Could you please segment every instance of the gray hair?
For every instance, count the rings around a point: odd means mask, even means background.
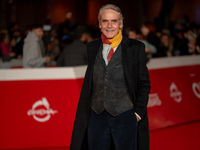
[[[102,6],[100,10],[99,9],[98,19],[100,22],[102,12],[103,10],[110,9],[117,11],[119,14],[119,18],[120,22],[124,19],[120,8],[117,6],[112,4],[108,4],[103,6]]]

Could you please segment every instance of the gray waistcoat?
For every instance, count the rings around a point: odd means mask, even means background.
[[[116,116],[124,112],[133,108],[133,104],[131,100],[125,80],[124,76],[124,72],[122,64],[122,57],[121,53],[122,49],[120,44],[116,50],[107,66],[106,65],[102,56],[102,52],[103,46],[101,45],[98,52],[95,62],[93,74],[93,83],[92,90],[91,105],[91,109],[97,113],[98,114],[102,113],[105,110],[113,116]]]

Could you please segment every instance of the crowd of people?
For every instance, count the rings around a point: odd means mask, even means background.
[[[164,29],[160,30],[156,28],[154,24],[150,22],[145,22],[141,27],[141,29],[128,28],[125,30],[126,34],[129,38],[136,39],[144,43],[145,45],[145,50],[147,54],[148,59],[152,58],[161,57],[181,56],[184,55],[193,55],[200,54],[200,28],[198,25],[194,24],[188,25],[185,23],[176,23],[172,29]]]
[[[98,30],[92,27],[81,26],[70,24],[67,20],[66,23],[55,26],[51,25],[47,20],[47,24],[43,25],[36,23],[32,25],[27,27],[24,33],[22,33],[17,23],[13,24],[10,28],[0,31],[0,61],[4,63],[10,62],[14,59],[21,60],[23,67],[26,68],[43,67],[47,65],[50,66],[70,66],[87,65],[87,43],[91,42],[99,34]]]
[[[29,68],[49,66],[72,66],[87,65],[87,44],[92,41],[96,39],[100,38],[101,34],[100,30],[96,27],[92,26],[80,26],[67,21],[64,23],[57,25],[53,25],[48,21],[43,25],[39,24],[35,24],[27,27],[24,32],[21,31],[19,26],[17,23],[13,24],[8,28],[0,31],[0,61],[4,62],[8,62],[13,59],[22,60],[24,68]],[[139,40],[145,44],[145,52],[146,50],[148,61],[150,58],[163,57],[167,57],[187,55],[195,55],[200,54],[200,26],[194,23],[191,24],[187,22],[182,21],[178,21],[172,25],[171,25],[169,29],[161,29],[155,26],[155,24],[151,22],[146,22],[138,29],[133,26],[124,27],[123,31],[123,35],[133,39]]]

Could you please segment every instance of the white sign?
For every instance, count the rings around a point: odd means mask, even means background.
[[[196,98],[200,98],[200,83],[198,84],[199,83],[194,83],[193,82],[192,87],[194,94],[198,97]]]
[[[180,101],[181,103],[182,97],[182,92],[180,92],[174,82],[173,82],[170,87],[170,97],[172,97],[175,101],[179,103]]]
[[[159,98],[158,94],[156,93],[154,94],[149,94],[149,99],[147,107],[149,107],[160,106],[162,103],[160,99]]]
[[[49,104],[46,98],[42,98],[42,100],[39,100],[35,102],[32,106],[32,109],[28,110],[27,114],[29,115],[27,116],[31,116],[32,115],[35,120],[39,122],[45,122],[49,120],[51,116],[51,114],[53,115],[58,112],[58,111],[51,109]],[[43,106],[47,109],[35,109],[39,106]],[[42,117],[37,117],[40,116]]]

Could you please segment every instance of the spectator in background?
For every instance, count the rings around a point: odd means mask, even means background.
[[[200,47],[196,44],[197,36],[194,32],[190,31],[187,35],[188,43],[184,43],[181,47],[180,45],[180,55],[193,55],[200,54]]]
[[[126,30],[126,35],[127,33],[128,38],[135,39],[137,39],[137,34],[135,29],[131,28],[130,28]]]
[[[28,34],[30,31],[31,33],[31,25],[27,25],[29,26],[26,26],[24,34],[22,38],[24,40]]]
[[[159,45],[157,53],[157,57],[168,57],[172,56],[173,47],[172,40],[168,32],[168,34],[166,33],[162,33],[160,39],[161,41]]]
[[[13,33],[13,39],[11,40],[14,40],[15,44],[15,45],[12,49],[13,53],[14,51],[16,55],[15,54],[15,58],[20,59],[22,59],[23,45],[24,43],[22,39],[20,30],[15,30]]]
[[[60,54],[60,45],[59,47],[60,42],[58,38],[58,35],[55,29],[52,29],[49,36],[49,40],[47,44],[47,53],[49,53],[49,56],[50,54],[52,60],[55,61],[57,60]]]
[[[184,31],[177,29],[179,30],[175,30],[175,35],[173,44],[174,50],[174,54],[175,56],[179,56],[181,52],[180,53],[180,48],[181,46],[186,44],[188,42],[187,35],[188,30],[186,28]]]
[[[5,32],[1,32],[3,33],[0,33],[0,53],[3,61],[10,61],[15,55],[16,54],[12,52],[11,47],[15,45],[15,44],[12,40],[11,44],[10,41],[9,34]]]
[[[13,35],[16,30],[19,30],[19,25],[16,21],[16,23],[12,23],[9,27],[9,30],[8,28],[10,38],[13,39]]]
[[[43,67],[46,65],[44,64],[50,62],[50,58],[49,56],[45,56],[44,58],[44,52],[42,50],[43,48],[41,46],[41,41],[43,34],[42,26],[39,24],[34,24],[32,27],[32,28],[31,32],[29,32],[24,41],[23,52],[23,67],[26,68]]]
[[[155,35],[160,39],[161,38],[162,30],[160,29],[156,29]]]
[[[92,33],[88,30],[86,30],[82,35],[82,41],[86,44],[87,44],[93,41],[94,39]]]
[[[145,44],[145,51],[147,55],[147,60],[149,60],[152,56],[153,53],[154,55],[157,51],[156,47],[145,40],[143,40],[143,38],[142,34],[138,31],[134,30],[135,29],[130,28],[127,32],[129,38],[134,39],[136,39],[140,41]]]
[[[74,32],[74,41],[68,45],[66,45],[64,49],[60,55],[60,56],[57,61],[57,66],[75,66],[86,65],[88,63],[87,52],[87,45],[84,43],[88,42],[88,35],[86,35],[86,28],[81,26],[80,26],[76,28]]]
[[[141,28],[141,32],[143,36],[144,41],[145,40],[156,47],[158,50],[158,44],[160,43],[160,39],[155,35],[156,29],[153,23],[149,22],[147,22],[143,24]],[[156,53],[154,56],[153,54],[153,57],[157,57]]]
[[[199,28],[197,30],[197,36],[198,34],[197,39],[196,45],[200,47],[200,25]]]

